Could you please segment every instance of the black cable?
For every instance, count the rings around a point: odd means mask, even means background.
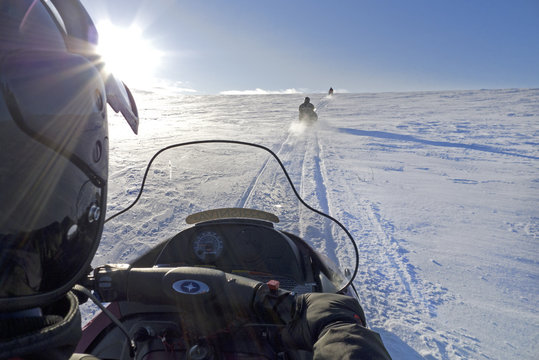
[[[109,318],[124,334],[127,338],[130,351],[131,358],[134,358],[136,351],[136,346],[134,342],[129,335],[128,331],[125,327],[115,315],[111,312],[99,301],[95,295],[93,295],[91,291],[81,285],[76,284],[73,288],[73,291],[82,293],[93,301]]]

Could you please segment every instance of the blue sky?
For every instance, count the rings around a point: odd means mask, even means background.
[[[157,77],[204,94],[211,94],[232,90],[253,90],[280,91],[291,89],[307,92],[327,91],[330,86],[347,92],[365,92],[539,87],[539,0],[486,1],[460,0],[445,1],[425,0],[391,1],[387,0],[325,1],[281,0],[267,1],[245,0],[213,1],[133,0],[82,0],[96,23],[107,18],[117,26],[124,28],[136,22],[153,46],[163,52],[160,64],[153,72]]]

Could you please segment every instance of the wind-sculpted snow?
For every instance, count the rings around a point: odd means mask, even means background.
[[[298,108],[305,95],[201,96],[167,96],[154,93],[135,94],[141,115],[139,137],[131,135],[121,120],[113,118],[110,125],[111,163],[108,216],[120,210],[136,197],[145,165],[155,151],[164,146],[184,141],[215,138],[251,141],[270,147],[280,156],[298,190],[308,203],[342,221],[354,235],[360,249],[360,269],[355,282],[370,326],[381,334],[394,359],[535,359],[539,351],[539,242],[539,90],[494,90],[411,93],[309,95],[318,112],[319,121],[311,126],[297,122]],[[128,262],[164,239],[153,225],[130,222],[128,217],[115,227],[107,224],[94,264]],[[333,238],[331,228],[320,222],[315,229],[300,217],[296,231],[313,240],[319,250],[331,257],[343,268],[352,268],[355,260],[350,244]],[[238,206],[248,205],[263,188],[272,188],[269,198],[278,202],[280,186],[272,168],[261,161],[254,180],[245,192],[230,195]],[[166,226],[176,222],[183,211],[154,207],[148,199],[148,212],[154,222]],[[153,189],[186,207],[195,207],[198,195],[179,188]],[[165,163],[162,176],[181,176],[183,169],[168,169]],[[208,186],[220,183],[208,173]],[[126,242],[126,233],[139,235]],[[86,321],[93,310],[86,310]]]

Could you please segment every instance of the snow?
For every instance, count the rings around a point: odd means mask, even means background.
[[[355,237],[360,249],[360,270],[355,281],[370,327],[380,333],[393,359],[535,359],[539,353],[539,89],[491,90],[364,94],[309,94],[319,113],[319,123],[309,128],[297,123],[297,109],[305,94],[224,95],[202,96],[135,90],[141,121],[137,137],[116,114],[110,121],[110,156],[109,215],[123,208],[135,198],[146,165],[153,153],[164,146],[185,141],[207,139],[231,139],[259,143],[277,152],[291,173],[292,179],[308,203],[342,221]],[[121,235],[107,226],[93,265],[131,260],[158,240],[142,235],[135,241],[126,244]],[[352,249],[328,241],[324,246],[337,253],[342,265],[353,261]],[[174,216],[171,212],[154,214],[163,222]],[[93,311],[85,309],[85,322]],[[136,229],[141,224],[128,224],[124,226]]]

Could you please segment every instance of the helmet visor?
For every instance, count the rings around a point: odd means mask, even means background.
[[[2,146],[12,155],[3,159],[7,166],[3,169],[12,169],[11,174],[1,173],[2,178],[10,181],[2,181],[3,189],[0,196],[3,211],[0,215],[0,245],[2,249],[0,256],[0,298],[32,296],[51,292],[67,287],[84,274],[97,245],[102,227],[100,220],[105,199],[105,189],[97,186],[74,163],[38,142],[30,141],[21,147],[20,142],[10,141],[2,136]]]

